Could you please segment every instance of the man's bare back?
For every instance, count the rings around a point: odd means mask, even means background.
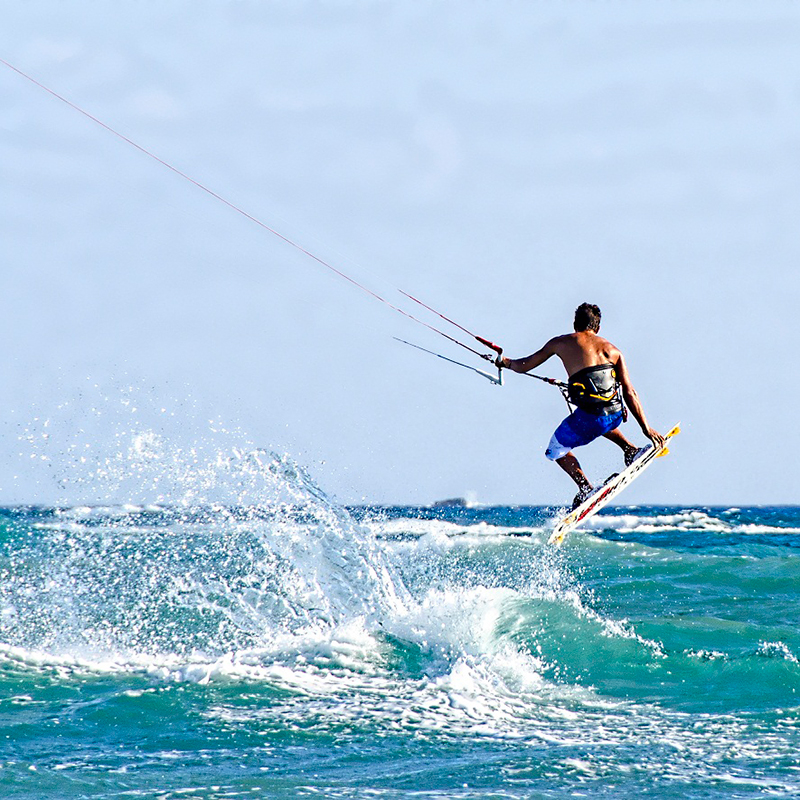
[[[603,364],[611,364],[616,367],[621,357],[620,351],[610,342],[592,331],[582,331],[556,337],[550,340],[539,352],[554,355],[558,356],[562,362],[568,375],[571,376],[582,369]]]

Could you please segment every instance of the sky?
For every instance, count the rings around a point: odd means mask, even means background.
[[[623,351],[650,422],[663,432],[680,420],[683,429],[667,457],[626,491],[625,502],[732,505],[796,503],[798,372],[792,368],[800,247],[800,5],[788,1],[631,3],[621,0],[414,2],[391,0],[181,0],[66,3],[1,1],[0,57],[365,287],[451,335],[461,332],[404,299],[405,290],[465,327],[502,345],[511,357],[530,354],[552,336],[569,331],[576,305],[594,301],[604,310],[602,332]],[[570,499],[571,483],[542,453],[567,408],[556,389],[509,373],[504,386],[394,341],[398,337],[480,368],[484,362],[397,312],[0,64],[0,337],[0,504],[96,501],[77,452],[113,453],[127,433],[151,428],[185,451],[198,442],[261,447],[288,454],[339,502],[421,504],[463,495],[482,503],[555,504]],[[619,469],[619,451],[603,441],[578,452],[592,480]],[[549,362],[540,373],[563,378],[561,365]],[[644,441],[632,420],[622,430],[634,441]]]

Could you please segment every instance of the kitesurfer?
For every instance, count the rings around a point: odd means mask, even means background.
[[[535,353],[520,359],[498,357],[496,365],[520,373],[525,373],[539,366],[555,354],[560,358],[568,374],[568,396],[575,409],[556,429],[545,452],[547,458],[556,462],[575,482],[579,490],[573,502],[573,507],[579,505],[594,490],[571,449],[590,443],[602,435],[623,450],[626,467],[646,448],[637,448],[617,429],[627,417],[626,406],[655,447],[664,445],[664,438],[648,424],[640,401],[630,379],[623,355],[613,344],[599,335],[601,312],[596,304],[583,303],[575,310],[574,333],[554,337]]]

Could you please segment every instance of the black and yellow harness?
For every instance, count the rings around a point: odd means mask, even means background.
[[[595,416],[601,416],[614,414],[623,410],[623,405],[619,383],[614,366],[610,363],[583,368],[569,377],[566,394],[568,401],[580,409]]]

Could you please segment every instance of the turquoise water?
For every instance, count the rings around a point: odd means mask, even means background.
[[[554,508],[340,508],[285,459],[257,455],[265,501],[249,504],[11,508],[0,511],[0,780],[4,797],[161,798],[313,797],[347,798],[712,797],[797,796],[800,792],[800,601],[800,510],[793,508],[612,508],[556,550],[545,545]]]

